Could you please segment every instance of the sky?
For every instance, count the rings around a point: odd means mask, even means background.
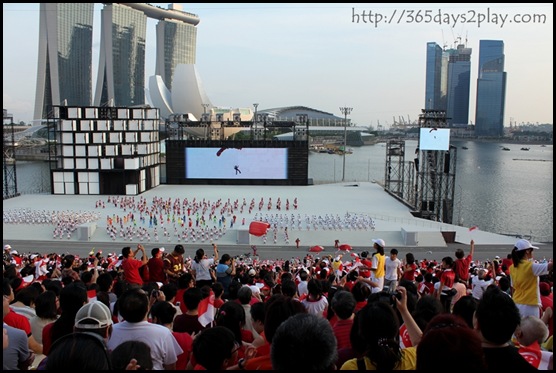
[[[479,46],[479,40],[503,40],[505,48],[505,69],[507,76],[505,123],[553,123],[553,3],[495,3],[453,4],[363,3],[327,4],[268,3],[264,4],[182,3],[182,10],[199,15],[196,67],[205,90],[213,105],[234,108],[253,108],[253,103],[259,103],[258,110],[287,106],[305,106],[343,117],[339,107],[353,107],[349,117],[356,125],[387,128],[400,119],[415,121],[425,106],[425,67],[427,42],[435,42],[442,46],[453,47],[462,42],[472,49],[469,121],[474,124]],[[23,4],[3,3],[3,108],[13,115],[14,122],[30,123],[33,118],[38,56],[39,3]],[[154,74],[155,56],[155,20],[148,20],[146,80]],[[95,18],[93,62],[93,88],[96,84],[100,30],[101,2],[95,5]],[[169,3],[152,3],[166,8]]]

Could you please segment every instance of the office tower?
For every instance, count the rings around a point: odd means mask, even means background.
[[[425,98],[425,108],[431,110],[446,110],[445,103],[442,102],[442,93],[441,95],[442,87],[441,85],[442,81],[442,49],[436,42],[427,42],[426,61],[426,75]]]
[[[476,136],[503,136],[504,130],[504,117],[507,73],[504,70],[504,43],[500,40],[481,40],[479,48],[479,64],[477,84],[475,130]]]
[[[471,65],[470,61],[472,48],[466,48],[464,44],[459,44],[456,49],[450,49],[445,52],[448,58],[447,79],[446,114],[448,126],[468,125],[469,117],[470,76]]]
[[[106,3],[101,12],[101,34],[99,68],[94,104],[98,106],[108,105],[113,106],[130,106],[143,105],[145,101],[145,56],[147,17],[142,11],[132,8],[132,4]]]
[[[42,119],[47,118],[53,106],[62,104],[83,106],[91,104],[92,94],[92,77],[91,73],[92,59],[93,25],[94,3],[40,3],[39,36],[39,46],[36,93],[34,119]]]
[[[169,10],[163,10],[156,8],[156,14],[146,13],[153,18],[161,18],[156,27],[156,56],[155,75],[160,75],[168,90],[172,91],[172,80],[174,75],[175,69],[178,64],[195,64],[196,60],[196,49],[197,29],[195,26],[199,23],[199,19],[196,15],[188,13],[182,11],[180,4],[169,4]]]
[[[128,106],[141,105],[145,103],[145,55],[147,18],[159,19],[156,29],[156,56],[155,75],[159,75],[169,91],[172,87],[172,79],[175,68],[178,64],[194,64],[196,59],[196,43],[197,31],[195,26],[199,23],[199,19],[196,15],[182,11],[180,4],[170,4],[169,9],[165,9],[145,3],[110,3],[105,5],[102,11],[101,28],[101,44],[99,70],[97,85],[95,95],[95,105],[111,104],[119,106]]]

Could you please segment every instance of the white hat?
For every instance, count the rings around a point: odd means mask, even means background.
[[[10,250],[12,248],[11,245],[7,244],[4,246],[4,250]]]
[[[36,254],[31,254],[30,257],[31,260],[33,260],[39,256]]]
[[[17,250],[12,250],[11,249],[10,254],[14,255],[18,255],[18,254]]]
[[[75,317],[75,327],[86,329],[94,329],[99,328],[106,327],[113,324],[110,309],[103,303],[99,301],[92,301],[82,306],[78,311]]]
[[[382,239],[372,239],[373,242],[377,244],[383,248],[385,248],[386,245],[384,240]]]
[[[519,251],[530,249],[539,249],[538,247],[531,245],[531,244],[528,240],[522,239],[521,239],[517,241],[515,245],[514,245],[518,252]]]
[[[493,258],[497,260],[500,259],[500,256],[497,255]]]
[[[252,268],[248,271],[248,275],[252,277],[256,276],[256,270]]]
[[[165,252],[165,248],[164,247],[160,247],[162,248],[159,248],[159,252]]]

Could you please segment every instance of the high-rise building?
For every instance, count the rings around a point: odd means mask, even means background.
[[[179,4],[170,4],[169,9],[165,9],[145,3],[110,3],[105,5],[102,11],[101,30],[101,45],[99,71],[95,96],[95,105],[100,105],[108,103],[120,106],[131,106],[145,104],[145,58],[147,18],[159,19],[156,29],[156,57],[155,74],[160,76],[168,89],[172,88],[172,79],[175,67],[179,64],[194,64],[196,57],[196,26],[199,22],[198,16],[182,11]]]
[[[169,9],[161,12],[158,8],[160,20],[156,26],[157,48],[156,58],[155,75],[160,75],[168,90],[172,91],[172,82],[174,75],[175,69],[178,64],[196,64],[196,48],[197,30],[196,26],[199,22],[199,18],[194,14],[183,12],[180,4],[169,4]],[[155,14],[147,13],[151,17],[156,18]]]
[[[503,136],[504,130],[504,118],[507,74],[504,70],[504,43],[500,40],[481,40],[479,48],[479,61],[477,85],[475,131],[476,136],[492,136],[496,137]]]
[[[130,6],[117,3],[107,3],[101,11],[101,35],[99,65],[99,69],[94,103],[96,107],[106,105],[127,107],[145,104],[145,58],[147,17],[142,11],[135,9]]]
[[[442,81],[441,79],[442,65],[442,49],[436,42],[427,42],[426,62],[425,108],[431,110],[445,110],[445,102],[443,105],[441,94],[442,89],[441,85]]]
[[[145,3],[105,3],[101,13],[101,35],[99,59],[99,68],[93,101],[92,78],[92,56],[94,3],[81,4],[69,3],[40,3],[39,54],[35,111],[35,119],[46,119],[53,106],[63,105],[78,106],[114,106],[125,107],[142,105],[146,103],[145,71],[147,22],[148,18],[157,19],[156,34],[155,76],[160,78],[166,91],[171,91],[175,70],[178,65],[191,65],[195,63],[198,16],[181,10],[181,4],[170,4],[167,9]]]
[[[36,93],[34,119],[40,119],[47,118],[53,106],[63,104],[81,106],[91,105],[92,95],[92,77],[91,73],[92,59],[94,3],[40,3],[39,36],[39,46]]]
[[[470,84],[470,66],[471,48],[467,48],[462,44],[458,45],[457,48],[443,49],[435,42],[427,42],[426,65],[425,109],[430,110],[441,110],[446,111],[447,124],[451,126],[464,125],[468,125]]]
[[[471,48],[466,48],[464,44],[459,44],[456,49],[451,49],[446,52],[448,56],[447,83],[446,112],[447,122],[449,126],[467,125],[469,121],[470,74],[471,70]]]

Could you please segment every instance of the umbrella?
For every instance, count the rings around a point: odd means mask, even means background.
[[[344,251],[351,251],[352,249],[352,247],[348,244],[342,244],[339,246],[339,250]]]
[[[324,247],[319,245],[314,245],[316,246],[312,246],[309,250],[311,252],[318,252],[316,253],[323,251],[324,249]]]

